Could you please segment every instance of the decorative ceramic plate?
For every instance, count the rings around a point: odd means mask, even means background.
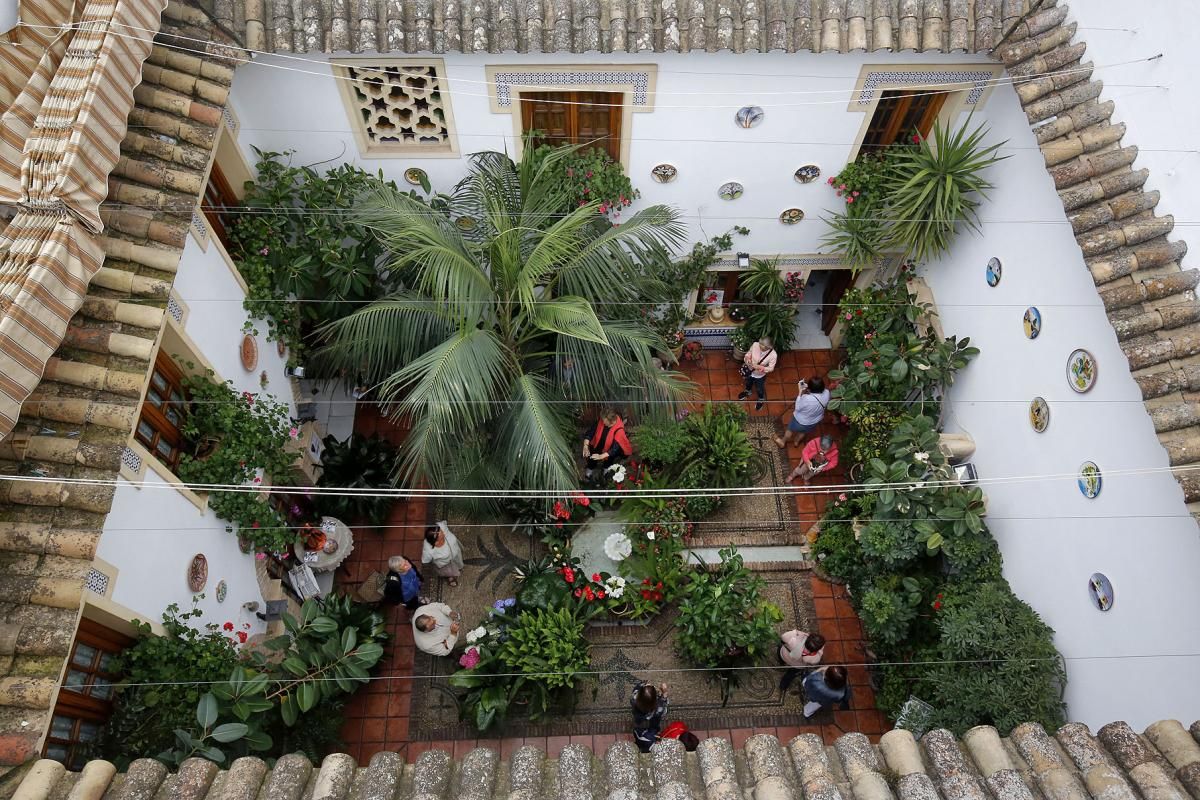
[[[253,336],[247,334],[243,336],[240,347],[240,357],[242,365],[246,371],[253,371],[257,366],[259,352],[257,342]]]
[[[1002,262],[997,258],[993,257],[988,261],[986,269],[986,280],[988,285],[995,288],[1000,282],[1002,275]]]
[[[207,582],[208,574],[208,567],[206,557],[202,554],[196,554],[190,562],[187,573],[187,579],[189,590],[194,593],[202,591]]]
[[[781,223],[788,225],[794,225],[800,222],[804,217],[804,211],[798,208],[791,208],[782,212],[779,218]]]
[[[677,177],[678,171],[674,165],[667,163],[663,163],[655,166],[651,171],[653,179],[660,183],[670,183]]]
[[[1100,494],[1102,487],[1102,477],[1100,469],[1093,461],[1086,461],[1081,465],[1077,482],[1078,487],[1081,492],[1086,498],[1093,499]]]
[[[745,128],[751,128],[757,126],[765,118],[765,113],[761,107],[755,106],[747,106],[742,108],[735,114],[735,120],[738,126]]]
[[[478,223],[473,217],[463,216],[456,219],[455,223],[459,230],[465,232],[469,232],[473,231],[478,227]]]
[[[1089,579],[1088,591],[1093,603],[1100,611],[1109,611],[1113,605],[1115,598],[1114,590],[1110,581],[1104,573],[1093,573]]]
[[[1029,413],[1029,420],[1034,430],[1039,433],[1044,432],[1048,427],[1050,420],[1050,410],[1048,404],[1041,396],[1035,398],[1030,402]]]
[[[286,344],[281,340],[277,340],[276,347],[277,353],[281,358],[285,356],[286,352]]]
[[[404,175],[404,179],[410,184],[420,186],[429,181],[426,173],[423,169],[412,167],[405,170]]]
[[[820,168],[814,164],[807,164],[796,170],[794,174],[795,180],[801,183],[810,183],[817,179],[821,173]]]
[[[1042,318],[1039,310],[1035,307],[1029,307],[1025,312],[1023,318],[1023,326],[1026,337],[1032,340],[1037,338],[1041,331],[1042,327]]]
[[[719,197],[724,200],[735,200],[741,197],[744,192],[744,188],[742,184],[738,182],[728,182],[720,186],[718,193]]]
[[[227,582],[222,578],[217,585],[215,593],[218,603],[223,603],[227,596]]]
[[[1093,355],[1085,349],[1076,349],[1069,357],[1067,367],[1067,377],[1072,389],[1079,393],[1085,393],[1093,387],[1097,378],[1098,365]]]

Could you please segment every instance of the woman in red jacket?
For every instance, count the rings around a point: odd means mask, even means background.
[[[583,456],[587,460],[588,474],[593,469],[603,469],[632,455],[632,446],[627,436],[622,418],[612,409],[605,409],[590,436],[583,439]]]

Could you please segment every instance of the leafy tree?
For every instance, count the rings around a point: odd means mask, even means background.
[[[437,488],[511,490],[530,488],[566,493],[576,486],[576,440],[565,400],[591,404],[615,400],[638,411],[671,404],[686,396],[688,385],[682,376],[657,369],[651,361],[654,351],[664,349],[663,339],[642,321],[612,319],[597,312],[614,305],[642,302],[642,294],[662,292],[649,264],[664,262],[667,249],[681,243],[684,231],[674,211],[659,205],[639,211],[619,226],[597,226],[597,206],[590,203],[563,214],[562,186],[552,179],[556,163],[572,154],[569,147],[536,156],[530,147],[519,164],[494,151],[472,156],[469,173],[448,200],[448,216],[386,186],[371,192],[357,208],[357,219],[376,234],[393,255],[391,270],[402,278],[406,288],[324,327],[324,357],[332,365],[363,372],[396,417],[409,417],[413,428],[401,450],[396,479],[413,482],[424,479]]]

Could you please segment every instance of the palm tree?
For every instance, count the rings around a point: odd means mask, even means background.
[[[668,411],[693,388],[681,375],[656,369],[651,356],[665,344],[631,309],[667,294],[651,268],[683,241],[683,227],[672,209],[658,205],[638,212],[618,227],[600,224],[595,203],[565,211],[557,164],[572,148],[535,155],[529,146],[519,164],[499,152],[472,155],[468,175],[437,210],[393,189],[379,188],[356,211],[392,254],[391,268],[407,288],[323,327],[326,362],[364,372],[395,418],[407,417],[412,425],[397,465],[396,481],[428,481],[434,488],[567,492],[577,487],[578,434],[572,432],[575,404],[617,403],[637,411]]]

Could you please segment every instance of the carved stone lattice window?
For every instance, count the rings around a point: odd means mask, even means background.
[[[397,60],[383,63],[347,62],[335,66],[339,86],[362,154],[373,156],[406,155],[451,155],[457,153],[442,62]]]

